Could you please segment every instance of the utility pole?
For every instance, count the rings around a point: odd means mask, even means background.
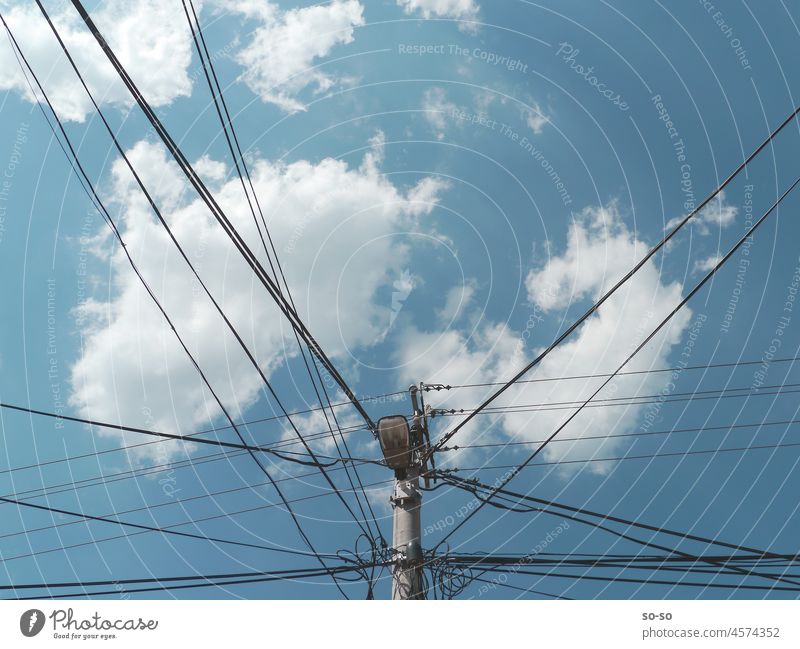
[[[378,423],[379,438],[387,465],[395,471],[395,487],[390,500],[393,507],[393,531],[392,548],[394,560],[392,584],[392,600],[424,599],[422,579],[421,513],[422,495],[420,488],[420,477],[424,470],[422,458],[426,449],[425,412],[419,408],[417,385],[409,387],[413,410],[412,424],[410,428],[406,417],[399,415],[382,418]]]
[[[422,558],[421,543],[421,504],[422,496],[419,486],[419,467],[411,466],[404,477],[396,477],[394,493],[391,499],[394,508],[393,523],[393,538],[392,545],[395,559],[392,582],[392,599],[422,599],[421,562]]]

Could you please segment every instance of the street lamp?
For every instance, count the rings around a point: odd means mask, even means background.
[[[378,436],[387,466],[397,471],[406,470],[411,464],[411,432],[406,418],[400,414],[381,418],[378,422]]]
[[[406,417],[399,415],[382,417],[378,422],[378,437],[387,466],[395,471],[395,488],[390,499],[393,509],[393,528],[392,547],[394,554],[394,562],[392,586],[392,599],[421,599],[423,591],[421,565],[423,554],[421,544],[421,518],[420,513],[422,496],[419,486],[419,463],[414,461],[415,440]]]

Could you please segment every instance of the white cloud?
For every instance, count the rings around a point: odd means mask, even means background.
[[[526,377],[548,379],[613,371],[681,299],[681,284],[664,282],[654,262],[649,262],[573,334]],[[593,300],[612,285],[645,253],[648,246],[626,228],[614,203],[605,207],[584,210],[570,228],[566,249],[542,268],[529,272],[526,282],[530,304],[544,313],[569,307],[572,303]],[[440,334],[409,334],[408,346],[397,355],[404,362],[403,379],[459,385],[507,380],[544,348],[550,340],[537,340],[535,327],[528,340],[539,348],[525,348],[524,337],[499,324],[483,324],[470,339],[453,330]],[[543,439],[557,429],[573,411],[561,409],[532,412],[511,412],[477,417],[454,438],[450,444],[498,442]],[[586,400],[599,386],[602,378],[517,384],[492,405],[505,407],[554,402]],[[586,408],[560,433],[559,438],[578,438],[630,431],[647,415],[645,404],[639,406]],[[681,340],[693,315],[685,307],[626,367],[627,371],[667,366],[668,357]],[[547,461],[613,456],[620,445],[619,437],[606,440],[584,440],[549,444],[541,458]],[[665,373],[618,377],[598,398],[659,393],[672,379]],[[436,407],[472,408],[497,387],[475,387],[435,393],[428,401]],[[461,466],[487,458],[479,453],[460,451],[446,454],[451,463]],[[605,463],[587,465],[590,470],[601,473],[611,468]],[[448,418],[436,428],[440,432],[460,419]],[[516,447],[521,458],[534,447]],[[582,465],[564,465],[565,472]]]
[[[715,198],[690,220],[688,224],[695,228],[699,234],[704,235],[712,234],[712,227],[719,229],[727,227],[735,221],[739,211],[738,207],[726,202],[726,194],[722,190]],[[666,225],[665,230],[672,230],[686,215],[681,215],[670,220]]]
[[[437,318],[440,325],[448,326],[455,322],[469,307],[474,297],[477,287],[477,282],[474,280],[467,280],[461,285],[452,287],[447,293],[445,303],[443,307],[436,312]]]
[[[532,102],[530,108],[524,109],[524,117],[529,128],[537,135],[541,133],[544,127],[549,123],[549,119],[541,108],[538,103]]]
[[[427,213],[438,200],[438,196],[446,189],[450,187],[450,183],[439,178],[431,177],[425,177],[408,191],[407,198],[410,204],[409,208],[412,214],[419,215]]]
[[[705,259],[700,260],[695,263],[694,270],[699,271],[707,272],[711,270],[718,264],[722,257],[721,255],[713,255]]]
[[[473,20],[477,19],[480,8],[478,4],[473,0],[397,0],[398,6],[402,7],[408,15],[418,11],[425,19],[436,18],[450,18],[462,20]]]
[[[304,102],[298,97],[299,93],[310,86],[317,92],[326,92],[341,81],[319,66],[319,60],[329,55],[336,45],[353,43],[354,28],[364,24],[363,7],[358,0],[334,0],[329,3],[282,11],[275,4],[267,2],[258,4],[230,2],[225,3],[226,8],[258,20],[261,24],[255,29],[251,42],[236,54],[236,60],[246,68],[241,78],[263,101],[275,104],[287,112],[305,110]]]
[[[257,160],[250,169],[300,315],[328,354],[342,362],[349,350],[372,345],[386,328],[392,315],[391,304],[380,304],[373,298],[380,287],[390,286],[408,265],[408,249],[394,234],[418,228],[417,217],[433,209],[436,192],[429,185],[427,209],[409,200],[421,190],[402,191],[386,180],[374,162],[353,169],[340,160],[325,159],[315,164],[303,160],[286,165]],[[84,319],[82,354],[71,370],[71,404],[88,417],[188,434],[218,415],[217,409],[185,355],[115,245],[109,240],[105,249],[115,250],[111,260],[112,299],[88,302],[76,315]],[[127,169],[119,161],[113,168],[113,213],[120,212],[119,225],[131,254],[235,419],[258,398],[262,382],[196,283],[136,187]],[[130,150],[131,161],[141,173],[186,252],[268,375],[284,362],[295,348],[286,322],[198,198],[187,190],[182,174],[160,146],[141,141]],[[217,164],[205,158],[202,165],[215,181],[210,185],[220,205],[255,252],[260,244],[237,178],[223,181]]]
[[[422,332],[411,326],[406,330],[395,355],[400,377],[399,385],[406,385],[420,381],[459,385],[500,381],[515,373],[524,362],[524,352],[518,336],[507,327],[496,323],[487,323],[475,329],[469,338],[453,327],[441,332]],[[451,443],[460,445],[481,442],[502,441],[506,437],[498,429],[487,425],[493,420],[479,417],[459,432]],[[435,397],[425,399],[436,408],[454,408],[469,407],[488,394],[487,389],[465,389],[434,393]],[[436,463],[449,462],[462,466],[465,458],[475,459],[478,454],[461,451],[445,455]],[[439,434],[460,420],[455,418],[433,418],[430,427]]]
[[[535,135],[539,135],[550,121],[550,117],[544,110],[539,103],[530,96],[527,96],[520,99],[519,109],[521,117],[527,126],[532,130]],[[490,109],[495,104],[500,104],[500,106],[506,106],[509,102],[507,95],[518,95],[519,93],[513,89],[509,89],[502,94],[491,92],[481,92],[476,95],[475,102],[476,109],[479,114],[486,115]]]
[[[192,84],[187,72],[192,57],[191,38],[181,5],[150,0],[111,0],[91,13],[94,21],[149,102],[155,107],[167,105],[177,98],[191,94]],[[60,116],[65,120],[83,121],[94,108],[38,8],[32,3],[13,5],[4,15],[26,57],[36,73]],[[74,9],[64,6],[50,13],[53,21],[98,102],[128,107],[133,103],[129,93]],[[15,90],[31,102],[35,100],[15,58],[7,37],[0,38],[0,90]]]
[[[441,87],[434,87],[427,90],[423,96],[422,108],[426,119],[436,132],[437,139],[444,139],[444,132],[447,128],[449,121],[452,117],[459,109],[456,104],[448,100],[446,92]]]

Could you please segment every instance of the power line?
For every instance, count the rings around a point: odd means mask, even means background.
[[[215,587],[223,588],[228,586],[303,579],[333,575],[340,575],[355,572],[362,578],[363,567],[340,567],[327,570],[321,569],[314,571],[299,572],[292,575],[280,575],[273,573],[268,576],[244,579],[213,581],[209,580],[204,582],[191,584],[179,584],[173,585],[167,584],[142,588],[126,589],[115,588],[114,590],[87,592],[81,592],[31,597],[17,598],[22,600],[31,599],[73,599],[79,597],[94,597],[106,595],[121,595],[148,592],[158,592],[196,588]],[[372,567],[371,563],[365,567]]]
[[[800,592],[800,588],[791,586],[738,584],[721,584],[713,582],[704,582],[672,581],[651,578],[645,579],[626,578],[617,576],[611,577],[582,574],[558,573],[551,571],[533,571],[525,569],[518,570],[493,567],[487,570],[496,573],[537,576],[578,580],[582,580],[649,585],[660,585],[719,589],[732,590],[748,590],[794,592]]]
[[[160,503],[104,514],[105,517],[118,516],[152,510],[173,505],[183,505],[184,503],[197,501],[243,491],[250,491],[271,484],[267,481],[264,482],[221,490],[183,498],[173,499]],[[8,533],[0,535],[0,540],[47,530],[74,525],[83,521],[71,521],[35,528],[27,528],[20,532]],[[329,491],[324,493],[291,499],[287,502],[291,504],[335,495]],[[364,485],[366,489],[391,483],[391,480],[382,480]],[[279,507],[279,503],[270,503],[255,509],[267,509]],[[243,512],[225,513],[225,516],[233,516]],[[195,523],[197,521],[189,521],[181,524],[183,525]],[[254,510],[248,509],[247,513]],[[26,497],[20,500],[27,500]]]
[[[27,554],[0,557],[0,564],[15,560],[34,557],[55,552],[64,552],[81,547],[94,546],[104,542],[122,539],[126,539],[153,531],[163,531],[187,525],[193,525],[214,520],[227,519],[237,516],[263,510],[279,507],[279,503],[271,503],[204,517],[146,530],[99,539],[95,539],[66,546],[62,545],[58,547],[35,551]],[[331,491],[325,493],[302,497],[287,501],[291,504],[317,499],[331,495]],[[295,479],[301,476],[292,476],[294,477],[276,479],[277,482]],[[304,556],[314,556],[309,553],[300,553]],[[332,558],[339,555],[323,555]],[[304,475],[316,475],[316,472]],[[285,505],[282,500],[281,504]]]
[[[673,238],[678,231],[682,228],[733,180],[800,112],[800,106],[798,106],[725,180],[690,212],[669,232],[629,271],[606,292],[580,317],[561,334],[544,350],[498,390],[485,400],[476,410],[444,436],[431,450],[429,454],[434,452],[460,430],[481,410],[489,405],[533,368],[537,365],[568,337],[587,319],[592,315],[624,284],[637,272],[663,247]]]
[[[325,555],[319,554],[314,550],[310,553],[226,539],[196,534],[130,522],[117,520],[102,516],[97,516],[79,512],[32,503],[5,497],[0,497],[0,502],[11,503],[19,506],[43,511],[82,518],[86,520],[108,523],[124,527],[128,527],[141,530],[150,531],[207,541],[214,543],[227,544],[303,556],[311,556],[320,557]]]
[[[32,584],[0,584],[0,590],[49,590],[67,588],[87,588],[105,586],[129,585],[155,583],[163,584],[172,582],[193,581],[208,581],[228,579],[236,579],[265,576],[285,576],[302,575],[312,572],[323,572],[318,568],[313,569],[294,569],[229,573],[221,573],[205,575],[201,574],[182,576],[156,577],[83,581],[42,583]],[[330,569],[337,572],[348,572],[361,569],[361,566],[337,566]]]
[[[49,466],[54,464],[67,463],[83,459],[94,458],[99,456],[167,442],[168,440],[160,440],[127,445],[85,453],[47,460],[29,464],[16,466],[0,470],[0,475]],[[297,445],[301,443],[296,440],[283,440],[278,442],[271,443],[266,447],[274,450]],[[342,432],[347,435],[362,431],[369,430],[361,424],[342,428]],[[303,437],[310,441],[326,437],[330,434],[327,432],[307,434]],[[213,429],[187,434],[187,438],[193,437],[214,431]],[[239,453],[230,453],[230,457],[235,457]],[[330,456],[318,455],[318,457],[326,458]],[[248,425],[246,422],[239,425]]]
[[[479,577],[472,577],[470,581],[475,581],[493,585],[513,590],[531,594],[534,594],[559,600],[566,600],[573,601],[573,598],[532,589],[515,586],[506,582],[493,581]]]
[[[72,480],[56,484],[50,484],[6,495],[10,497],[18,497],[25,496],[25,500],[67,492],[73,492],[86,487],[106,486],[112,483],[153,474],[189,468],[195,469],[201,465],[226,459],[230,460],[247,454],[246,450],[231,454],[219,453],[197,456],[177,461],[139,467],[111,473],[105,473],[78,480]],[[351,458],[340,458],[353,466],[370,464],[374,461]],[[282,482],[288,478],[274,478],[275,482]],[[317,476],[316,472],[299,475],[308,476]],[[301,467],[310,464],[300,462]],[[330,469],[336,471],[344,467]],[[259,484],[272,484],[268,482]]]
[[[767,359],[744,361],[738,361],[680,367],[658,368],[652,369],[620,372],[615,376],[626,376],[658,373],[692,371],[692,370],[737,367],[766,364],[791,363],[798,361],[800,357],[790,357],[792,358]],[[514,383],[518,384],[545,383],[559,381],[582,380],[609,377],[609,373],[597,373],[595,374],[574,375],[559,377],[548,377],[532,379],[521,379]],[[463,388],[488,387],[504,385],[504,382],[485,382],[481,383],[460,384],[424,383],[421,389],[430,392]]]
[[[341,462],[346,462],[349,458],[336,458],[330,463],[323,465],[317,462],[306,462],[284,456],[284,454],[269,447],[189,436],[150,430],[134,427],[50,412],[7,403],[0,403],[0,408],[23,412],[39,416],[80,423],[91,426],[163,438],[169,440],[185,442],[253,452],[261,452],[275,455],[287,461],[294,462],[305,465],[318,466],[332,466]],[[383,462],[375,460],[375,464],[383,464]]]
[[[295,425],[260,366],[233,325],[227,317],[202,280],[170,229],[157,206],[130,162],[83,78],[83,77],[52,21],[41,3],[37,0],[37,4],[57,39],[63,51],[110,135],[118,152],[123,158],[160,222],[167,231],[173,243],[224,321],[266,386],[269,392],[282,411],[298,438],[313,457],[313,451],[305,442],[300,432]],[[182,340],[175,327],[160,304],[156,302],[170,326],[222,412],[229,421],[243,445],[245,440],[208,380]],[[340,498],[342,503],[362,530],[367,532],[344,498]],[[248,451],[253,459],[262,471],[267,472],[252,451]],[[329,481],[324,465],[317,463],[317,467],[323,475]],[[151,298],[155,301],[155,295],[148,288]],[[143,284],[144,279],[134,267]],[[335,489],[335,485],[331,482],[331,487]],[[118,234],[120,243],[124,244]],[[98,202],[102,203],[97,196]]]
[[[690,554],[676,548],[672,548],[623,533],[595,521],[573,515],[579,513],[600,518],[604,521],[623,522],[630,528],[637,527],[686,539],[720,545],[725,547],[757,553],[761,551],[744,546],[738,546],[664,528],[657,528],[615,517],[601,515],[589,510],[581,511],[577,508],[569,506],[561,506],[558,502],[535,499],[530,500],[545,506],[532,506],[522,510],[516,509],[516,503],[505,494],[499,497],[512,503],[512,506],[506,506],[490,499],[498,497],[498,489],[489,488],[490,492],[486,498],[478,494],[478,487],[469,485],[465,480],[454,485],[473,494],[480,502],[479,508],[486,504],[513,512],[527,513],[535,512],[566,519],[604,531],[617,537],[636,543],[645,547],[654,548],[700,562],[718,566],[726,566],[717,560]],[[781,576],[776,577],[737,566],[731,566],[730,569],[739,574],[775,580],[800,586],[800,582]],[[554,511],[546,507],[553,507],[563,511]],[[486,489],[486,484],[480,486]]]
[[[585,406],[593,400],[616,375],[616,372],[621,371],[627,364],[672,318],[716,273],[730,258],[754,233],[758,228],[777,207],[786,196],[800,183],[799,175],[770,207],[745,233],[727,253],[722,257],[672,310],[664,317],[658,325],[625,359],[618,367],[615,373],[608,377],[585,401],[581,406],[577,409],[520,465],[513,470],[501,482],[498,488],[504,487],[526,466],[582,411]],[[487,502],[483,502],[471,512],[452,530],[440,541],[440,545],[479,511]],[[795,113],[800,111],[799,107]],[[492,498],[491,493],[488,500]],[[461,422],[460,426],[466,422]]]
[[[296,309],[293,298],[259,202],[246,161],[242,152],[233,122],[210,54],[205,39],[193,2],[189,0],[191,16],[187,7],[186,0],[182,0],[184,11],[192,36],[233,161],[255,225],[275,279],[280,289],[279,272],[292,309]],[[329,419],[297,331],[293,328],[293,334],[301,353],[305,367],[316,396],[319,402],[337,452],[342,455],[340,448]],[[312,363],[332,417],[347,455],[351,454],[328,395],[318,366]],[[345,471],[366,525],[369,526],[366,512],[357,494],[348,468],[345,464]],[[247,188],[248,184],[251,192],[272,251],[271,255],[260,229],[254,206]],[[359,475],[357,469],[353,467],[362,494],[373,520],[375,516]],[[386,546],[381,530],[377,527],[377,534]],[[247,175],[247,186],[242,171]],[[374,535],[371,540],[375,543]]]
[[[741,552],[748,552],[763,558],[783,558],[788,555],[769,553],[759,549],[739,544],[735,544],[715,539],[678,531],[662,526],[657,526],[594,511],[588,508],[571,506],[551,500],[547,500],[501,488],[498,493],[513,499],[522,500],[540,505],[558,508],[570,512],[642,529],[652,532],[717,546]],[[474,489],[481,489],[485,491],[492,491],[492,487],[475,480],[466,480],[459,478],[445,477],[454,486],[468,490],[475,495]],[[794,558],[799,555],[790,555]]]
[[[268,275],[259,261],[239,233],[235,229],[206,186],[167,131],[114,53],[79,0],[72,0],[73,5],[114,68],[169,151],[196,191],[230,239],[246,263],[269,293],[292,326],[338,384],[371,429],[375,432],[375,424],[345,381],[281,291],[279,287]]]
[[[729,430],[800,424],[800,419],[746,424],[732,424],[721,426],[710,426],[652,431],[638,431],[630,433],[626,433],[560,438],[554,439],[551,443],[558,443],[578,441],[601,440],[616,438],[625,438],[645,436],[683,434],[681,433],[696,432],[729,431]],[[451,447],[443,447],[440,452],[457,450],[469,448],[486,448],[541,444],[546,440],[523,440],[503,442],[455,445]]]
[[[596,399],[586,406],[587,408],[622,407],[660,403],[667,403],[729,398],[749,398],[755,396],[773,396],[799,393],[800,391],[786,388],[800,387],[800,382],[780,385],[740,388],[724,388],[666,395],[652,395],[630,396]],[[488,407],[476,413],[477,409],[433,409],[432,416],[441,416],[448,417],[466,415],[472,413],[484,415],[566,410],[578,408],[584,400],[573,400],[575,401],[547,402]],[[739,392],[742,394],[728,394],[731,392]],[[767,393],[766,390],[775,390]]]
[[[556,465],[578,464],[598,462],[611,462],[628,460],[657,459],[672,457],[680,457],[735,452],[747,452],[755,450],[759,450],[800,447],[800,443],[783,443],[776,444],[703,450],[682,451],[639,455],[628,455],[616,457],[579,459],[569,460],[560,460],[527,464],[524,468],[529,468]],[[476,467],[448,469],[454,471],[476,471],[484,469],[510,469],[520,466],[513,464],[508,465],[485,465],[481,467]]]
[[[769,567],[784,566],[789,567],[797,564],[800,559],[800,555],[795,554],[777,555],[773,558],[765,559],[758,555],[692,555],[688,559],[682,556],[660,555],[642,555],[596,554],[592,555],[576,554],[549,554],[545,557],[540,554],[501,555],[473,553],[463,554],[453,554],[447,553],[446,557],[449,562],[473,565],[523,565],[527,564],[544,565],[562,565],[600,567],[635,567],[642,564],[645,569],[656,569],[661,566],[673,565],[681,570],[690,570],[701,558],[719,562],[750,566],[760,564]]]
[[[119,242],[132,269],[154,303],[158,307],[196,371],[214,398],[221,411],[232,426],[243,445],[245,441],[228,411],[214,390],[205,374],[181,337],[169,316],[145,280],[129,253],[120,233],[95,190],[79,159],[61,122],[41,83],[23,53],[4,18],[1,14],[0,17],[12,43],[12,49],[18,52],[36,82],[56,121],[75,162],[89,187],[101,211]],[[130,164],[110,126],[96,103],[55,26],[40,1],[36,0],[38,6],[87,93],[111,136],[117,148],[122,154],[140,185],[143,188],[138,175]],[[309,548],[323,567],[325,563],[319,556],[290,507],[286,504],[286,510],[290,515],[299,533]],[[251,450],[247,450],[263,473],[272,481],[272,477]],[[278,487],[274,485],[284,504],[286,499]],[[152,206],[156,207],[151,197],[145,192]],[[347,595],[339,588],[345,599]],[[184,253],[184,258],[188,260]]]

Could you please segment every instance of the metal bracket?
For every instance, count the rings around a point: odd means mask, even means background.
[[[401,503],[410,500],[420,500],[420,491],[409,481],[401,480],[396,483],[395,491],[393,495],[390,499],[393,503]]]

